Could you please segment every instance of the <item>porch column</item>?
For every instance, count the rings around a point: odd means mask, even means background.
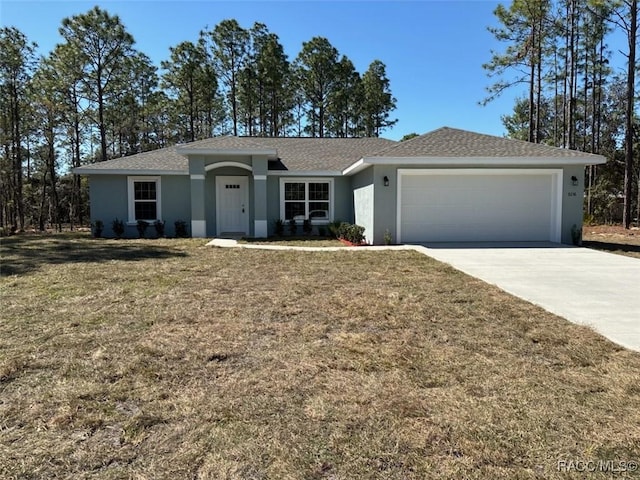
[[[252,156],[252,163],[254,187],[254,237],[268,237],[267,203],[267,177],[268,161],[266,156]]]
[[[189,157],[190,190],[191,200],[191,235],[195,238],[202,238],[206,237],[205,196],[205,183],[206,175],[204,158],[193,157]]]

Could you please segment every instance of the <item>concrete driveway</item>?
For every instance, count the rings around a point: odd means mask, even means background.
[[[590,326],[606,337],[623,346],[640,351],[640,260],[633,258],[581,248],[549,243],[510,244],[426,244],[423,253],[449,264],[457,269],[496,286],[512,294],[542,307],[575,323]]]

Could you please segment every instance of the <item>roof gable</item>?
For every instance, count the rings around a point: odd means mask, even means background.
[[[583,158],[591,156],[601,158],[600,156],[577,151],[524,141],[489,135],[447,127],[443,127],[436,130],[397,144],[387,147],[370,157],[472,157],[480,158],[499,157],[523,157],[530,158],[541,157],[574,158],[578,157]]]

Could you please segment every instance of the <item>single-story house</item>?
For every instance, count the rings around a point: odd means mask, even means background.
[[[585,165],[606,163],[602,156],[445,127],[400,143],[380,138],[303,138],[217,137],[76,168],[75,173],[89,176],[91,219],[104,221],[107,236],[111,222],[117,218],[125,221],[127,236],[136,236],[137,220],[165,220],[167,235],[172,235],[174,221],[185,221],[193,237],[214,237],[237,236],[263,237],[273,234],[276,220],[303,222],[307,218],[316,228],[334,221],[345,221],[363,226],[368,243],[382,244],[387,231],[395,243],[489,241],[544,241],[572,243],[572,229],[582,227]]]

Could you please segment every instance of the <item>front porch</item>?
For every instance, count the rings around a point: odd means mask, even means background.
[[[179,147],[177,151],[188,158],[190,186],[191,220],[191,233],[193,237],[202,238],[215,236],[220,237],[236,238],[245,236],[258,238],[267,237],[268,233],[267,204],[267,173],[269,156],[274,156],[276,152],[267,150],[255,151],[190,149],[186,147]]]

